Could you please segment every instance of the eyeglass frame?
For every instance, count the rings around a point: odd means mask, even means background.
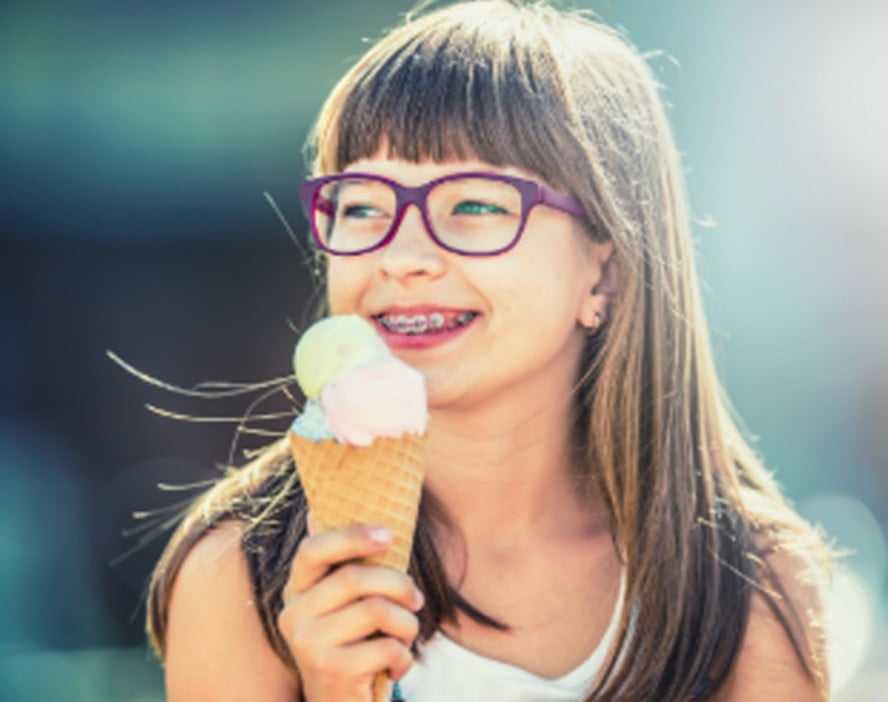
[[[418,186],[405,186],[390,178],[376,174],[357,172],[346,172],[306,179],[301,188],[300,195],[314,240],[320,249],[335,256],[352,256],[365,254],[385,247],[395,238],[410,203],[416,205],[420,212],[428,235],[440,248],[464,256],[493,256],[505,253],[517,245],[525,229],[530,212],[536,205],[545,205],[578,217],[585,217],[586,213],[579,200],[572,196],[563,194],[544,184],[520,177],[498,173],[481,171],[467,171],[438,177]],[[521,194],[521,220],[516,234],[508,245],[490,252],[469,252],[447,245],[436,235],[427,210],[427,195],[435,186],[448,181],[475,177],[500,181],[513,185]],[[369,247],[349,252],[331,250],[324,244],[313,215],[322,187],[332,182],[353,178],[367,179],[385,184],[391,187],[395,194],[395,214],[389,229],[380,241]]]

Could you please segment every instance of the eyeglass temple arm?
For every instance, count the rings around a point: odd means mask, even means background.
[[[322,196],[323,195],[317,194],[315,202],[315,207],[325,215],[332,216],[335,214],[335,206],[331,200]]]
[[[564,195],[544,185],[540,185],[540,202],[577,216],[585,216],[585,211],[580,202],[574,197],[570,195]]]

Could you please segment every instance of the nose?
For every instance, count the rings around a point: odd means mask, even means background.
[[[433,240],[427,230],[419,208],[412,204],[407,206],[393,239],[381,250],[380,265],[382,272],[394,278],[419,275],[435,276],[443,272],[444,266],[442,251]]]

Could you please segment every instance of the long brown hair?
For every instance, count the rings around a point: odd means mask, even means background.
[[[650,65],[623,35],[583,12],[564,12],[542,3],[480,0],[409,16],[367,51],[334,88],[323,107],[306,148],[312,173],[336,172],[387,145],[391,156],[414,161],[477,157],[493,164],[518,166],[577,197],[586,207],[589,235],[598,242],[613,241],[621,286],[603,330],[588,340],[577,385],[577,447],[583,474],[608,505],[613,538],[627,558],[627,599],[638,609],[633,635],[629,635],[630,608],[624,608],[616,651],[587,701],[705,699],[725,681],[744,637],[753,588],[760,590],[786,630],[802,664],[826,698],[825,665],[807,631],[767,558],[776,548],[796,552],[828,574],[833,554],[820,533],[790,508],[774,478],[744,438],[716,372],[695,267],[687,201],[679,158]],[[305,499],[284,440],[278,440],[244,468],[234,469],[190,507],[153,573],[149,589],[147,631],[157,655],[163,658],[170,589],[182,559],[205,532],[226,518],[247,523],[243,542],[268,639],[279,656],[296,671],[276,621],[289,565],[305,533]],[[508,628],[467,603],[446,578],[430,529],[431,520],[448,518],[428,490],[423,494],[410,572],[428,598],[414,652],[459,610],[491,627]],[[313,319],[327,315],[326,300],[321,299]],[[318,258],[319,289],[323,289],[323,260]]]

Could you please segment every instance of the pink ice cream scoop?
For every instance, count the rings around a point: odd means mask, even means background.
[[[423,374],[393,356],[377,358],[346,371],[325,386],[319,398],[329,429],[340,442],[363,446],[369,446],[376,437],[400,438],[405,433],[423,434],[426,429],[428,414],[425,384]]]

